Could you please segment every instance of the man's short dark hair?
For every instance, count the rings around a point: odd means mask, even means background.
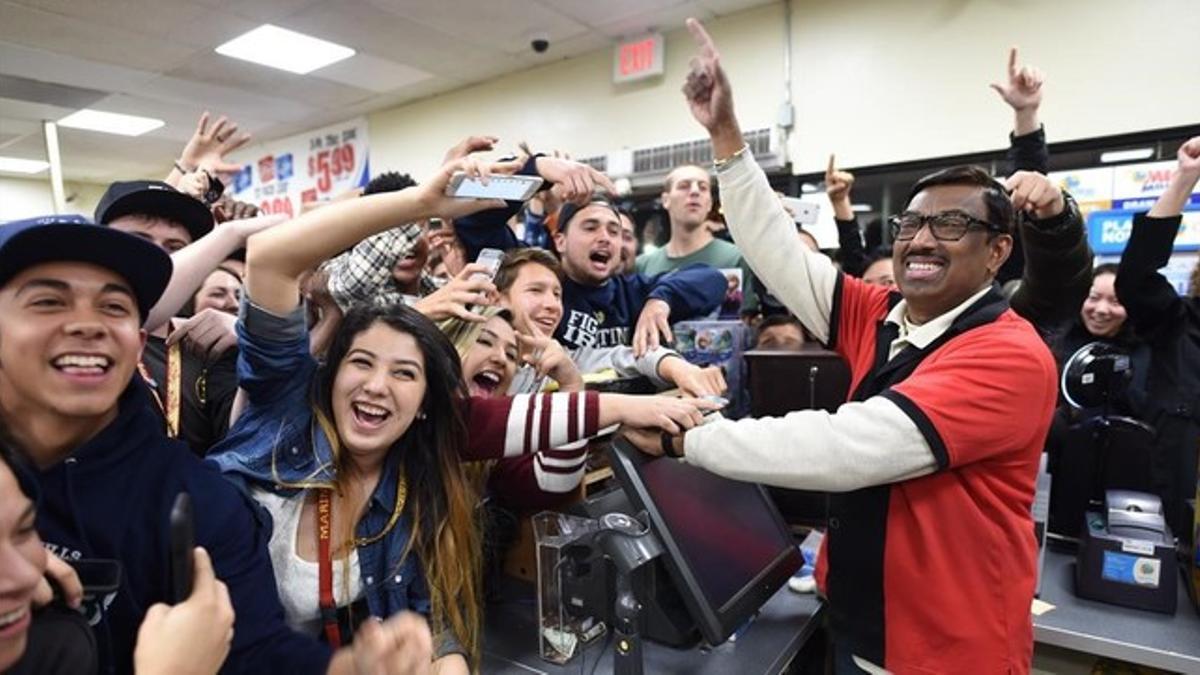
[[[789,313],[767,314],[758,325],[755,330],[755,345],[757,346],[759,340],[763,332],[771,328],[780,327],[794,327],[800,334],[804,342],[811,342],[815,340],[796,316]]]
[[[1006,234],[1013,234],[1014,212],[1011,201],[1004,186],[982,167],[971,165],[963,165],[949,168],[922,177],[914,184],[907,197],[906,204],[910,203],[917,194],[931,187],[941,185],[964,185],[981,187],[986,212],[986,220]]]
[[[1111,274],[1115,276],[1118,274],[1119,269],[1119,265],[1115,263],[1105,263],[1098,265],[1094,268],[1092,273],[1094,278],[1097,276],[1104,274]]]
[[[390,171],[381,174],[372,179],[364,189],[363,194],[367,195],[390,192],[396,192],[417,185],[416,181],[407,173],[401,173],[394,171]]]
[[[608,198],[602,195],[594,195],[587,203],[580,205],[573,202],[566,202],[560,208],[557,218],[557,227],[559,233],[565,234],[567,228],[578,212],[591,206],[598,205],[608,208],[619,222],[619,211],[612,201]]]
[[[494,278],[494,283],[497,290],[502,293],[507,292],[515,282],[521,268],[528,264],[539,264],[552,271],[561,283],[563,276],[562,268],[557,258],[544,249],[533,247],[511,250],[507,252]]]

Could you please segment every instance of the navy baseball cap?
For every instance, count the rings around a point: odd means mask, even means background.
[[[94,213],[96,224],[108,225],[114,220],[123,216],[133,214],[157,217],[178,223],[186,228],[195,242],[214,228],[214,218],[208,207],[198,200],[161,181],[125,181],[112,183],[101,198]]]
[[[0,288],[28,267],[48,262],[71,261],[90,263],[111,270],[125,279],[132,289],[137,302],[141,320],[145,322],[151,309],[160,298],[172,275],[172,263],[170,257],[156,245],[142,238],[113,229],[96,225],[84,217],[76,215],[55,215],[16,221],[0,225]]]

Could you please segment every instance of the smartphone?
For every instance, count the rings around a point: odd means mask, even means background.
[[[452,176],[446,191],[447,196],[463,198],[490,199],[503,199],[509,201],[526,201],[534,195],[544,182],[542,178],[535,176],[511,175],[495,175],[490,177],[486,185],[476,178],[467,176],[464,172],[457,172]]]
[[[820,206],[818,203],[807,201],[792,197],[783,197],[781,200],[785,206],[790,211],[794,221],[798,224],[805,225],[815,224],[818,219],[820,211]]]
[[[187,599],[191,594],[193,582],[193,551],[195,544],[192,502],[188,492],[181,492],[176,497],[170,515],[170,564],[171,604],[177,604]]]
[[[122,568],[119,560],[111,559],[79,559],[81,560],[68,561],[79,577],[83,590],[84,598],[88,600],[101,598],[117,591],[120,585],[121,572]]]
[[[472,275],[472,279],[483,277],[493,280],[504,258],[504,251],[498,249],[486,248],[481,250],[475,262],[483,265],[487,267],[487,273],[481,272]]]

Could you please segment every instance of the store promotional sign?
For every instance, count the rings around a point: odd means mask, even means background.
[[[1103,255],[1118,255],[1123,251],[1130,237],[1134,215],[1144,210],[1121,209],[1091,212],[1087,217],[1088,240],[1096,254]],[[1184,211],[1178,235],[1176,236],[1173,250],[1178,252],[1200,250],[1200,207],[1190,207]]]
[[[301,204],[325,200],[354,188],[364,187],[369,180],[369,166],[367,124],[366,118],[356,118],[345,122],[259,145],[249,153],[239,153],[245,163],[241,171],[233,177],[231,189],[234,198],[255,205],[264,213],[282,213],[291,216],[299,215]]]

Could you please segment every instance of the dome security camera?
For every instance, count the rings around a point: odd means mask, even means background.
[[[548,33],[541,31],[535,32],[530,35],[530,46],[533,51],[540,54],[546,52],[550,45],[550,39]]]

